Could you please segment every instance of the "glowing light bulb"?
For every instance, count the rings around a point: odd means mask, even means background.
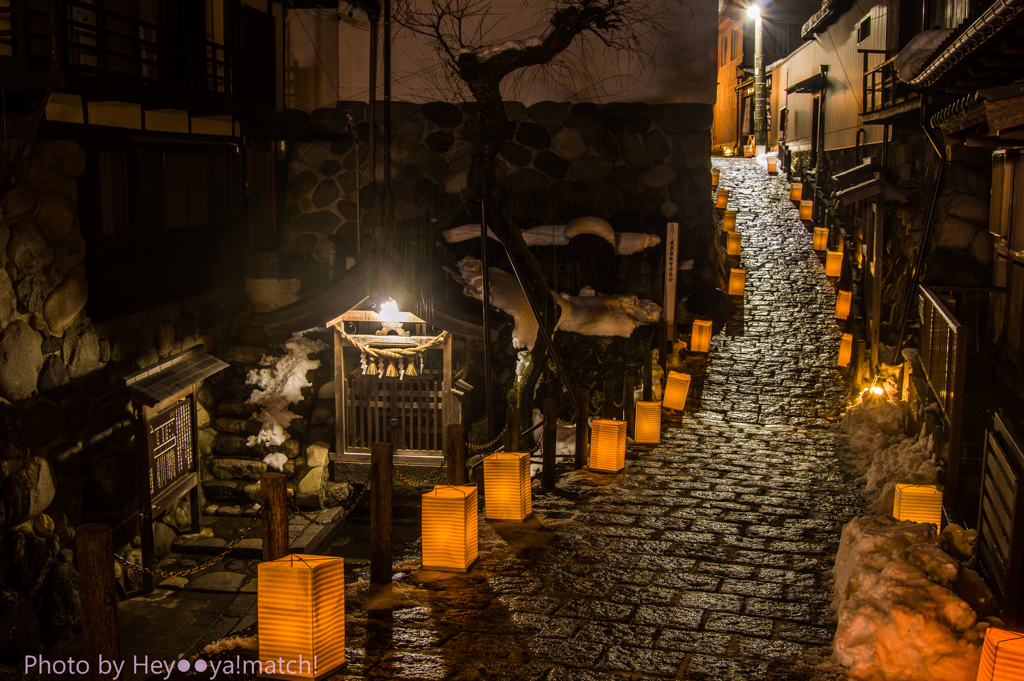
[[[884,389],[880,386],[875,386],[871,388],[871,390],[872,394],[877,395],[883,395],[884,393]]]
[[[401,321],[400,317],[400,313],[397,302],[390,298],[386,302],[382,303],[378,315],[381,321],[392,322]]]
[[[756,20],[760,18],[761,10],[758,4],[752,4],[747,8],[746,12],[749,18]]]

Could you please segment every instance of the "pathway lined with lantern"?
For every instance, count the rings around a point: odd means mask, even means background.
[[[792,671],[805,652],[830,644],[834,627],[825,617],[831,593],[822,572],[831,569],[843,524],[861,509],[859,496],[841,461],[847,438],[836,428],[844,391],[836,362],[840,336],[835,323],[835,294],[811,245],[811,237],[788,200],[788,186],[751,161],[715,159],[742,234],[742,254],[729,264],[748,271],[743,306],[712,342],[700,408],[664,430],[660,447],[628,456],[625,472],[614,476],[583,472],[563,476],[554,494],[534,492],[535,516],[523,524],[489,522],[481,527],[480,561],[468,575],[416,571],[400,577],[398,606],[383,608],[373,601],[349,603],[346,678],[429,679],[578,679],[671,678],[723,680],[802,678]]]

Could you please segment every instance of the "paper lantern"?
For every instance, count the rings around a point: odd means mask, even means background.
[[[727,208],[728,204],[729,194],[729,190],[725,189],[719,189],[717,193],[717,197],[716,208],[723,210]]]
[[[660,442],[661,422],[661,402],[654,402],[637,401],[636,405],[635,420],[635,434],[634,441],[639,444],[656,444]]]
[[[843,334],[840,345],[838,361],[838,366],[847,366],[851,360],[852,350],[852,334]]]
[[[937,529],[941,529],[942,507],[942,492],[934,485],[927,485],[907,483],[897,483],[895,493],[893,516],[898,520],[908,520],[920,523],[933,523]]]
[[[836,318],[844,320],[848,318],[851,306],[852,298],[852,292],[839,290],[836,305]]]
[[[741,254],[742,246],[742,235],[739,233],[734,231],[727,233],[727,255],[734,256],[738,256]]]
[[[827,243],[829,235],[829,231],[827,228],[819,227],[815,227],[813,234],[813,242],[812,249],[815,251],[827,251]]]
[[[478,499],[476,486],[439,486],[422,495],[421,513],[422,537],[422,563],[424,569],[466,572],[478,556]]]
[[[801,200],[799,203],[799,219],[806,221],[811,221],[813,218],[813,210],[814,206],[813,201],[805,200]]]
[[[728,210],[724,212],[723,219],[723,230],[727,232],[735,231],[736,226],[736,218],[737,212]]]
[[[794,202],[798,202],[802,200],[802,183],[792,183],[790,189],[790,200]]]
[[[663,406],[669,409],[681,411],[685,408],[691,377],[689,374],[684,374],[670,370],[668,378],[663,400]]]
[[[712,188],[716,188],[718,186],[720,177],[720,170],[714,167],[711,171],[711,182]]]
[[[825,272],[828,277],[841,277],[843,261],[843,251],[832,251],[826,253]]]
[[[695,352],[708,352],[710,348],[710,344],[712,332],[712,322],[709,320],[694,320],[691,335],[691,350]]]
[[[777,159],[770,157],[767,160],[767,173],[773,175],[777,173]]]
[[[530,469],[530,452],[498,452],[485,457],[483,461],[485,506],[485,518],[491,520],[508,520],[520,522],[532,514],[532,495]]]
[[[985,632],[977,681],[1019,681],[1024,678],[1024,634],[1009,631],[990,626]]]
[[[730,295],[743,296],[745,287],[746,270],[731,268],[728,286],[728,294]]]
[[[591,431],[591,442],[589,464],[591,470],[616,473],[622,471],[625,465],[626,422],[603,419],[596,419],[592,422]]]
[[[258,584],[259,658],[262,671],[261,676],[287,680],[321,678],[345,663],[344,559],[335,557],[293,554],[276,560],[260,563],[258,570]]]

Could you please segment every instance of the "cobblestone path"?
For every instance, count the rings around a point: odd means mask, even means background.
[[[714,336],[700,411],[686,414],[653,451],[631,455],[624,473],[612,476],[579,472],[563,477],[555,494],[534,494],[535,517],[525,525],[483,524],[484,562],[467,575],[414,572],[404,576],[387,600],[352,604],[348,628],[349,663],[342,678],[421,679],[535,679],[560,680],[676,678],[714,681],[809,678],[793,670],[807,650],[830,644],[834,626],[825,617],[831,592],[822,573],[831,568],[842,525],[860,510],[860,498],[841,461],[846,442],[835,421],[841,409],[842,377],[835,367],[839,336],[834,319],[834,293],[811,246],[811,239],[788,200],[788,186],[748,160],[715,160],[722,171],[721,186],[731,189],[745,243],[741,260],[748,273],[744,306],[723,332]]]

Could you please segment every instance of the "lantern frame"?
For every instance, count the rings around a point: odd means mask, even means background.
[[[799,218],[803,221],[813,221],[813,216],[814,202],[811,200],[800,200],[799,205]]]
[[[532,503],[532,491],[530,471],[530,452],[495,452],[483,458],[485,520],[493,520],[521,522],[533,514]]]
[[[638,444],[659,444],[661,440],[661,413],[662,403],[653,401],[637,401],[635,406],[634,435],[634,442]]]
[[[845,291],[841,290],[837,292],[836,315],[836,319],[846,320],[849,316],[852,304],[852,291]]]
[[[716,208],[722,210],[726,210],[728,206],[728,202],[730,190],[721,188],[717,190],[716,201]]]
[[[942,501],[943,495],[936,485],[908,483],[897,483],[894,496],[893,516],[898,520],[910,520],[914,522],[935,524],[937,530],[941,530],[942,524]]]
[[[717,188],[720,180],[720,170],[716,168],[711,168],[711,184],[712,188]]]
[[[727,232],[731,232],[735,231],[736,227],[737,211],[731,210],[725,210],[723,216],[723,231]]]
[[[842,336],[840,344],[837,366],[848,366],[852,358],[852,345],[853,341],[852,334],[847,333]]]
[[[664,392],[662,405],[666,408],[678,411],[684,410],[688,395],[689,388],[691,383],[691,375],[669,370],[668,376]]]
[[[814,227],[812,245],[812,250],[820,252],[827,251],[827,244],[829,236],[829,229],[822,227]]]
[[[828,251],[825,255],[825,272],[827,277],[837,278],[841,276],[844,257],[844,251]]]
[[[595,419],[591,425],[591,438],[588,469],[595,471],[610,473],[618,473],[625,469],[626,422],[609,419]]]
[[[745,291],[746,269],[730,268],[730,276],[728,284],[728,295],[743,296]]]
[[[791,183],[790,190],[790,201],[795,202],[800,202],[802,199],[802,191],[803,183],[795,182]]]
[[[712,333],[712,321],[695,319],[692,326],[691,335],[690,350],[694,352],[700,352],[704,353],[709,352]]]
[[[727,255],[732,256],[740,256],[742,251],[742,234],[735,231],[726,232],[726,239]]]
[[[468,572],[479,556],[478,491],[475,485],[452,486],[446,485],[436,485],[433,489],[422,494],[421,502],[422,567],[426,570],[457,572]],[[454,540],[455,546],[450,545]],[[428,528],[428,514],[430,523]]]
[[[773,157],[767,157],[766,161],[767,167],[767,174],[773,175],[777,174],[777,159]]]

